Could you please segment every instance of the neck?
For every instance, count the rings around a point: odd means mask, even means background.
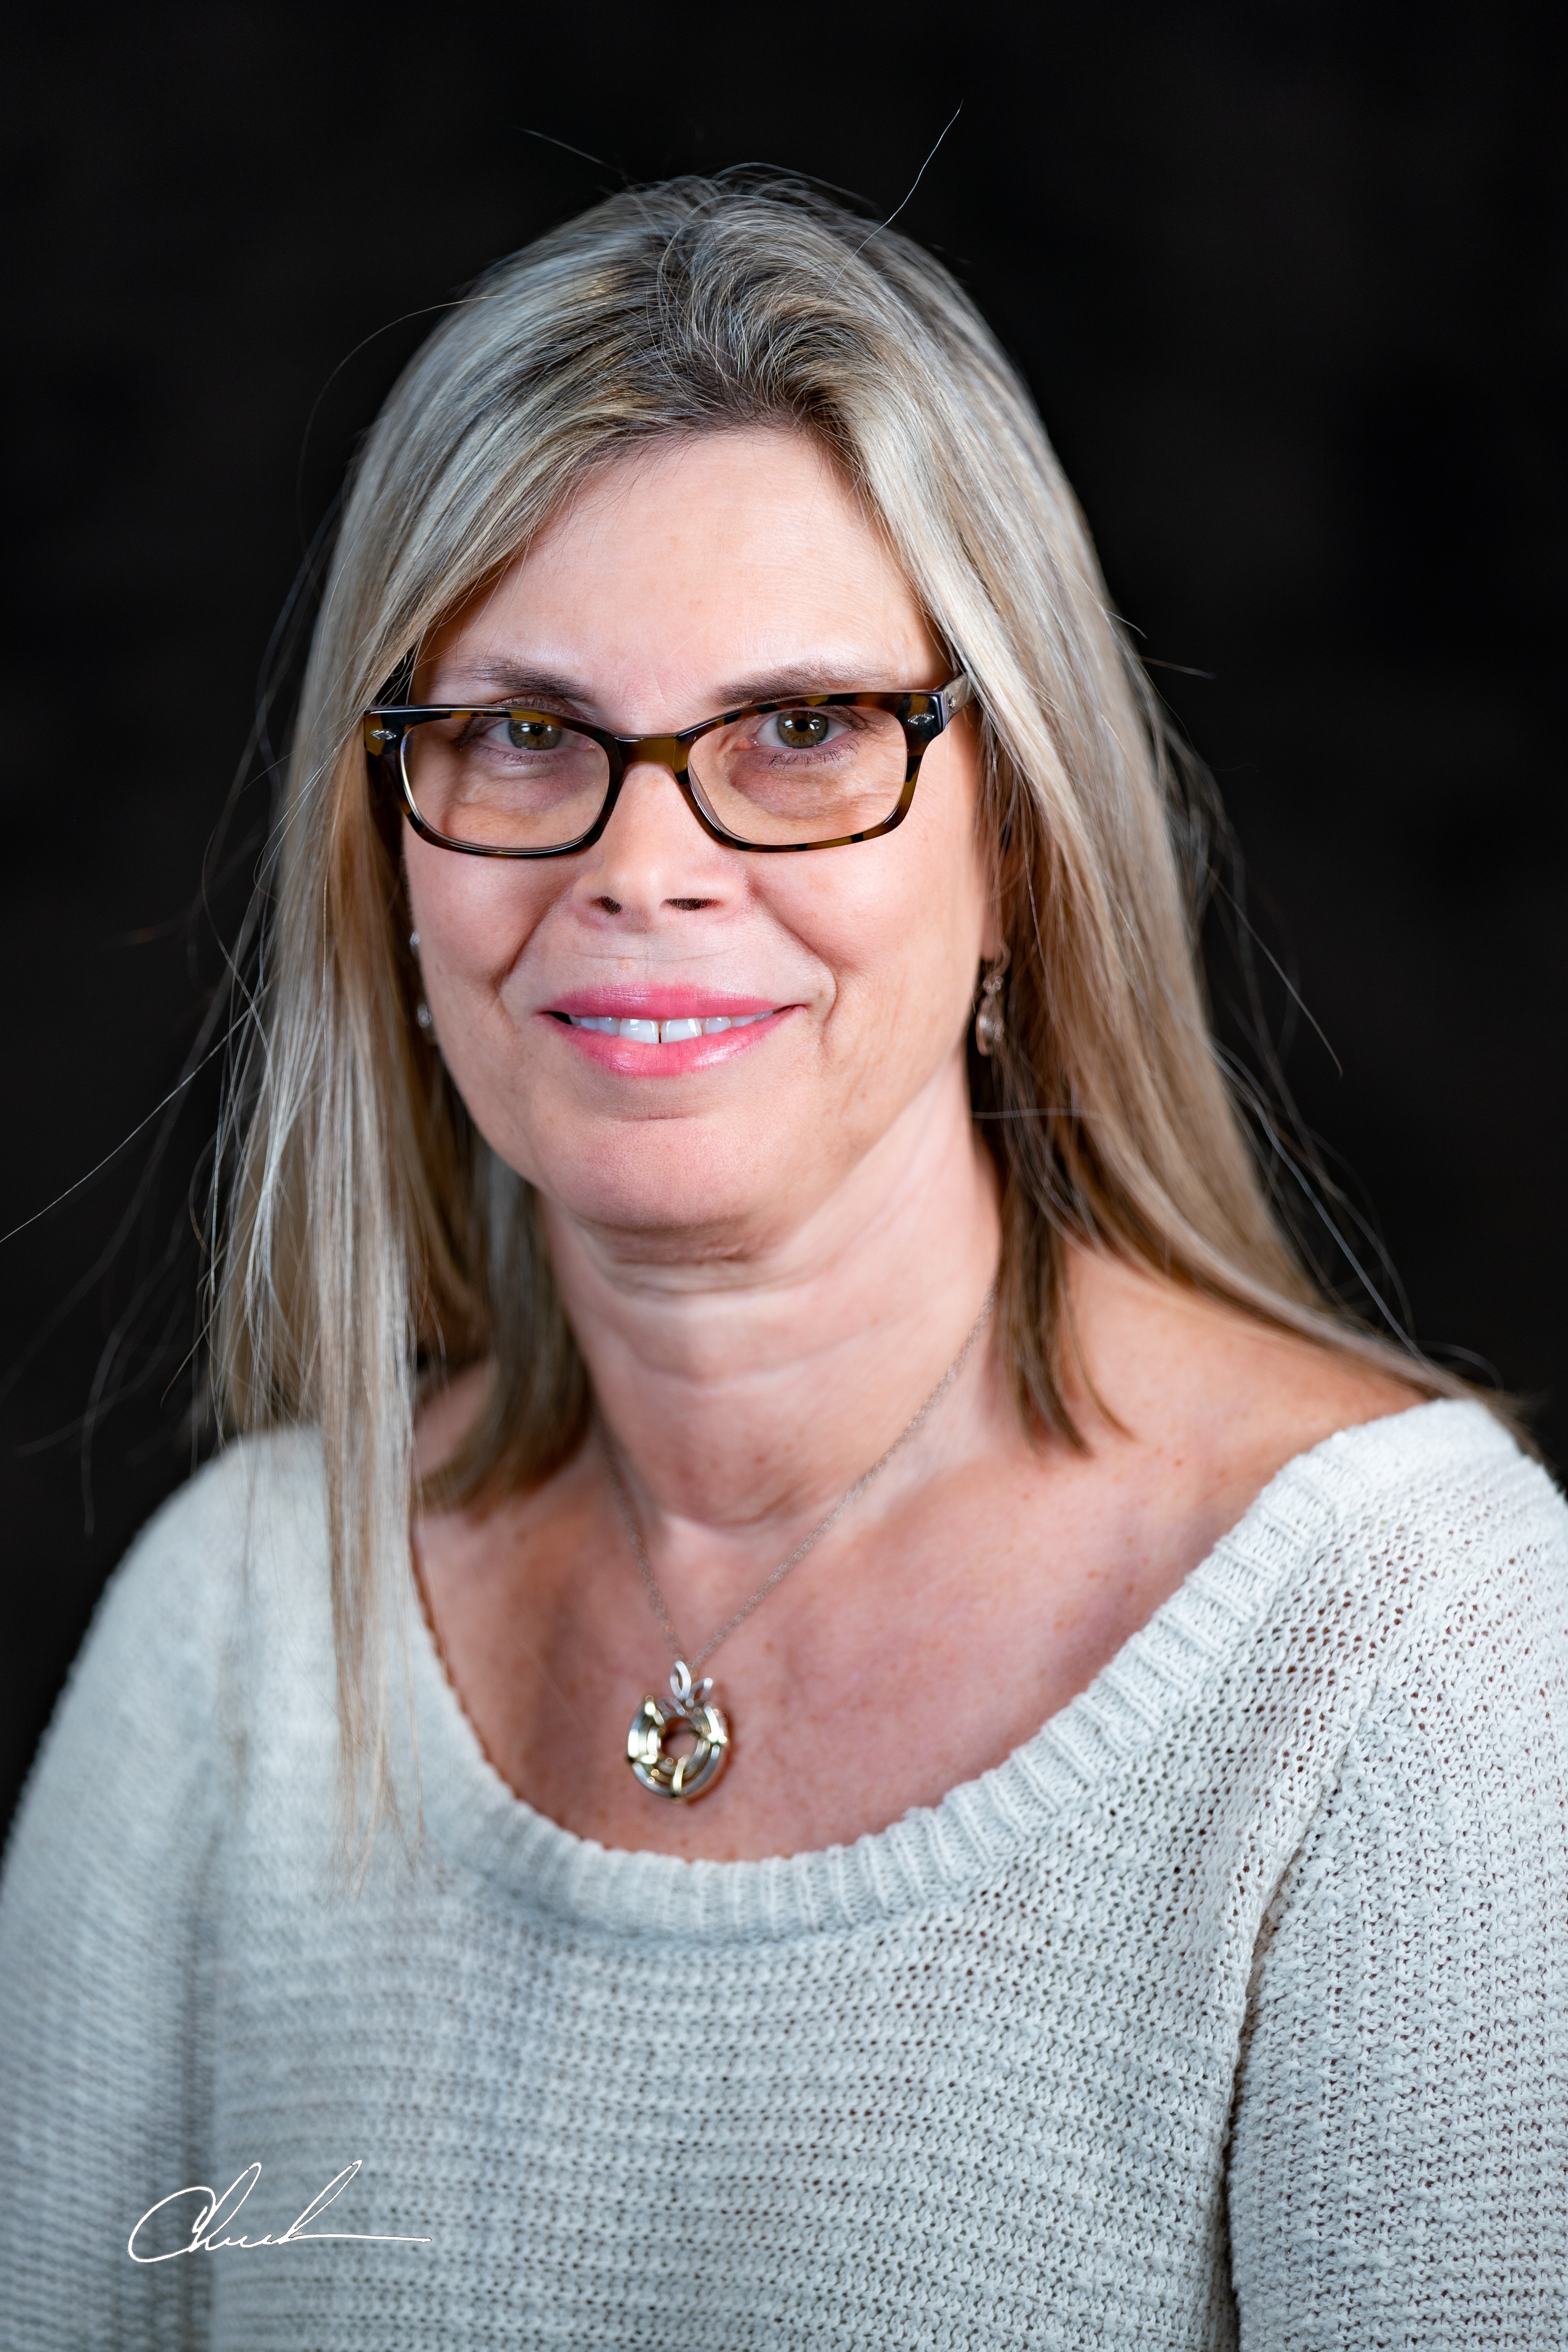
[[[600,1412],[653,1549],[686,1549],[707,1536],[746,1550],[794,1539],[895,1440],[960,1349],[995,1272],[1000,1235],[995,1175],[970,1121],[962,1063],[951,1064],[828,1196],[785,1228],[693,1237],[689,1246],[584,1224],[552,1206],[546,1216],[555,1275],[593,1380]]]

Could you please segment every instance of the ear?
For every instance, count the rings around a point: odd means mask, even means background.
[[[1005,913],[1004,873],[1011,864],[1005,838],[1005,826],[982,797],[979,812],[977,845],[982,867],[981,877],[984,894],[984,909],[980,945],[981,956],[990,963],[1005,950],[1007,935]],[[960,725],[971,717],[968,709],[960,714]]]
[[[981,956],[988,962],[994,961],[1006,948],[1006,934],[1003,915],[1001,883],[996,855],[994,850],[987,861],[989,869],[986,878],[985,910],[980,946]]]

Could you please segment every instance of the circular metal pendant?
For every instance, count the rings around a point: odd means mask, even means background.
[[[670,1698],[646,1697],[628,1727],[626,1758],[639,1783],[652,1792],[676,1801],[691,1801],[708,1792],[715,1785],[729,1758],[731,1733],[724,1713],[708,1701],[712,1684],[709,1677],[694,1687],[684,1662],[678,1660],[670,1677]],[[684,1729],[690,1732],[694,1744],[690,1752],[675,1757],[667,1752],[666,1742],[670,1734]]]

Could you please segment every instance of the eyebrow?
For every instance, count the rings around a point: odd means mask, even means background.
[[[579,712],[587,709],[592,698],[584,696],[575,682],[564,677],[520,667],[512,663],[479,663],[465,667],[458,673],[465,687],[474,690],[476,699],[556,702]],[[457,698],[449,695],[444,698],[451,702]]]
[[[695,718],[674,722],[684,727],[723,711],[799,695],[860,690],[899,690],[909,683],[901,679],[883,689],[869,682],[866,672],[879,667],[819,660],[757,673],[731,682],[721,689],[715,707]],[[509,662],[478,663],[461,672],[465,687],[474,689],[478,699],[561,709],[567,715],[585,716],[598,706],[595,697],[584,691],[581,682],[563,675],[537,671]],[[455,705],[456,698],[448,694],[443,699]]]

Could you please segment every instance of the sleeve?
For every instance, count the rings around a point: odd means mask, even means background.
[[[223,1538],[233,1517],[233,1479],[224,1463],[205,1474],[153,1522],[109,1584],[34,1768],[9,1846],[0,1906],[0,2292],[11,2352],[170,2352],[204,2344],[207,2262],[192,2258],[141,2268],[126,2245],[138,2217],[162,2195],[205,2179],[213,1942],[210,1890],[226,1781],[237,1748],[221,1734]]]
[[[1255,1968],[1235,2115],[1228,2183],[1232,2273],[1244,2352],[1363,2352],[1369,2347],[1557,2347],[1568,2341],[1568,1599],[1561,1506],[1553,1502],[1550,1538],[1450,1598],[1390,1664],[1331,1793],[1279,1890]]]

